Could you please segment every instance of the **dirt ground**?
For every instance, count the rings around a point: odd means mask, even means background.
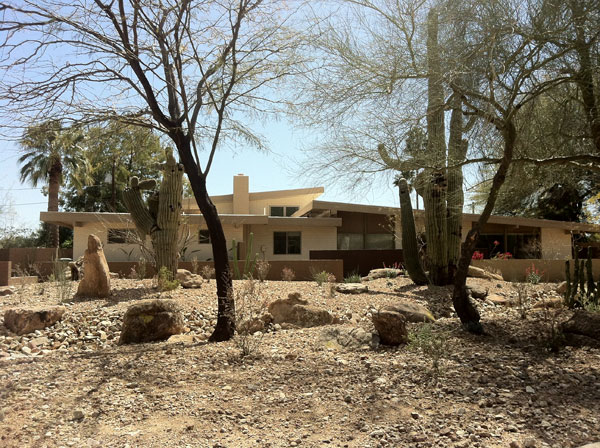
[[[324,342],[323,334],[333,326],[298,329],[280,329],[253,336],[259,347],[252,356],[242,357],[236,340],[217,344],[206,342],[216,318],[215,280],[199,289],[180,289],[160,295],[176,300],[184,311],[189,333],[172,341],[118,347],[122,314],[134,301],[158,296],[148,281],[112,280],[113,296],[110,300],[66,302],[67,311],[60,323],[30,335],[18,336],[7,332],[0,317],[0,447],[490,447],[575,447],[600,440],[600,349],[566,347],[554,354],[547,349],[551,326],[569,317],[568,310],[546,311],[532,308],[536,303],[557,296],[551,283],[529,288],[523,319],[519,307],[498,306],[487,300],[477,300],[486,334],[478,337],[462,330],[450,307],[450,288],[416,287],[406,278],[370,280],[368,294],[328,296],[315,282],[266,282],[257,286],[261,300],[273,300],[297,291],[313,305],[323,307],[342,319],[341,329],[360,327],[372,332],[371,311],[404,299],[428,306],[437,318],[428,342],[439,342],[440,372],[434,370],[432,352],[411,346],[343,348]],[[46,283],[19,287],[14,294],[0,298],[0,316],[11,307],[60,304],[60,284]],[[469,279],[469,283],[487,289],[491,293],[514,299],[517,293],[511,283]],[[410,324],[410,332],[420,332],[424,324]]]

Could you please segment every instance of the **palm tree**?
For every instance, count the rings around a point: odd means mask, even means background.
[[[28,182],[36,188],[40,183],[48,185],[48,211],[58,211],[59,201],[59,190],[67,173],[77,184],[82,184],[88,177],[88,164],[85,158],[84,153],[79,144],[84,138],[83,133],[73,128],[63,128],[60,121],[49,121],[38,125],[29,127],[24,133],[20,141],[20,145],[24,154],[19,158],[21,182]],[[50,225],[49,232],[51,236],[52,247],[59,247],[59,229],[57,225]]]

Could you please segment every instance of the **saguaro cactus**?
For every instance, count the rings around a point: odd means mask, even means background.
[[[162,165],[163,176],[158,191],[153,192],[145,203],[141,194],[141,190],[152,190],[156,185],[156,180],[147,180],[139,181],[138,177],[133,177],[130,182],[130,188],[126,188],[124,192],[124,202],[131,215],[137,230],[143,240],[149,235],[151,239],[156,259],[156,265],[157,271],[164,266],[175,276],[177,270],[178,256],[178,234],[182,209],[183,179],[183,166],[177,163],[169,150],[166,155],[166,163]]]
[[[402,244],[404,263],[406,269],[409,276],[414,283],[418,285],[424,285],[429,282],[420,261],[420,257],[418,249],[414,219],[407,180],[403,178],[399,178],[395,182],[399,189],[399,194],[401,210],[401,226]]]

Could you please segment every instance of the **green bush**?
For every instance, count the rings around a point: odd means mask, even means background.
[[[361,283],[362,278],[361,277],[358,273],[359,272],[353,272],[348,276],[344,278],[344,283]]]
[[[328,282],[329,277],[329,273],[326,271],[323,271],[319,272],[314,272],[312,273],[313,279],[318,285],[318,286],[322,286],[323,284]]]
[[[179,285],[179,281],[173,279],[173,275],[171,271],[170,272],[166,266],[162,266],[159,271],[157,276],[158,290],[162,292],[169,291],[176,289]]]

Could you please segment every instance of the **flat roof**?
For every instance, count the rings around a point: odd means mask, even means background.
[[[296,212],[293,216],[303,216],[309,213],[314,213],[321,216],[328,216],[335,215],[339,211],[376,214],[389,215],[400,215],[400,207],[377,206],[326,201],[313,200]],[[564,230],[580,232],[600,233],[600,225],[589,223],[578,223],[543,219],[512,216],[506,216],[492,215],[487,222],[489,224],[497,224],[564,229]],[[480,215],[478,214],[463,213],[463,220],[474,222],[478,220]],[[414,210],[414,215],[424,218],[424,210]]]
[[[319,218],[297,217],[272,217],[264,215],[219,214],[220,219],[223,224],[243,224],[289,226],[318,227],[340,227],[342,223],[342,218]],[[40,212],[40,220],[49,223],[71,228],[79,226],[85,223],[131,223],[132,221],[129,213],[89,212]],[[196,224],[200,225],[205,224],[205,220],[202,214],[183,214],[182,216],[188,224]]]

